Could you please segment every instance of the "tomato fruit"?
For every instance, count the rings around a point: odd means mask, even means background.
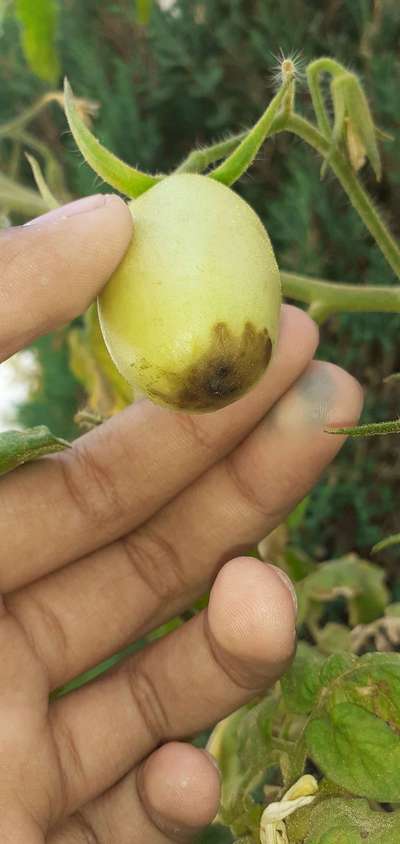
[[[277,339],[281,296],[279,271],[267,232],[253,209],[230,188],[206,176],[182,173],[169,176],[129,203],[134,222],[133,237],[125,257],[100,295],[98,302],[100,323],[107,347],[118,369],[128,382],[155,402],[174,409],[194,412],[213,411],[234,401],[244,394],[260,379],[268,364]]]

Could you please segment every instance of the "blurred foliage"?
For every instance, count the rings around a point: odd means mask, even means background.
[[[283,0],[279,5],[269,0],[179,0],[163,13],[155,4],[146,26],[138,22],[139,5],[131,0],[85,0],[63,0],[59,5],[57,44],[60,64],[78,95],[100,101],[101,107],[94,130],[104,144],[132,164],[151,170],[172,168],[196,144],[203,144],[249,126],[261,111],[273,89],[274,53],[301,50],[305,62],[324,54],[333,55],[361,74],[379,126],[396,137],[399,129],[398,115],[400,12],[399,0],[328,0],[322,5],[310,0]],[[391,283],[392,274],[331,174],[320,182],[320,162],[312,152],[292,136],[281,136],[265,146],[250,174],[243,179],[238,190],[250,201],[266,224],[282,268],[349,282]],[[304,518],[294,531],[294,541],[319,560],[356,549],[365,554],[384,534],[400,532],[398,501],[400,458],[396,438],[349,442],[312,495]],[[366,315],[337,316],[323,328],[319,356],[348,368],[366,387],[366,407],[363,422],[398,416],[398,385],[382,380],[400,367],[397,316]],[[43,384],[47,384],[49,371],[58,396],[47,387],[21,410],[21,421],[30,425],[45,421],[57,435],[65,436],[77,406],[79,390],[68,371],[66,355],[54,356],[51,340],[39,341],[39,353],[44,367]],[[26,66],[20,47],[18,26],[11,15],[3,21],[0,104],[2,122],[27,108],[47,88]],[[53,106],[40,114],[32,128],[66,167],[71,193],[82,196],[104,187],[80,159],[61,113]],[[382,145],[384,172],[378,187],[367,170],[362,177],[393,230],[399,235],[400,203],[400,144],[386,140]],[[391,563],[396,550],[381,551],[380,559]],[[300,88],[303,109],[311,111],[308,95]],[[5,141],[0,146],[0,163],[10,154]],[[21,177],[32,185],[28,167],[22,164]]]
[[[25,56],[32,70],[42,79],[47,82],[56,83],[60,74],[60,67],[54,42],[58,15],[58,0],[15,0],[16,16],[21,28],[21,42]]]
[[[80,433],[73,420],[75,414],[83,403],[84,397],[83,390],[72,374],[69,364],[69,356],[68,333],[63,329],[51,335],[40,338],[33,344],[32,348],[37,356],[40,367],[41,375],[31,394],[30,400],[20,407],[18,421],[23,425],[29,428],[45,423],[55,435],[71,441]]]
[[[153,0],[135,0],[136,4],[136,14],[137,22],[144,25],[148,24],[152,10],[153,4]]]
[[[77,93],[102,103],[95,129],[104,144],[131,163],[152,170],[172,168],[193,146],[223,137],[228,130],[240,130],[255,120],[273,89],[274,52],[302,49],[304,61],[328,52],[360,72],[366,85],[379,126],[396,136],[398,125],[400,6],[396,0],[332,0],[319,7],[311,0],[285,0],[278,6],[270,0],[181,0],[167,13],[155,7],[146,27],[138,24],[133,0],[86,1],[65,0],[60,5],[58,48],[63,71],[67,73]],[[248,177],[243,179],[238,190],[251,202],[268,227],[282,268],[353,282],[390,283],[393,276],[331,175],[321,184],[317,157],[292,136],[283,136],[267,144]],[[296,541],[320,559],[355,548],[364,553],[386,533],[398,533],[400,526],[395,490],[399,483],[400,458],[394,437],[373,441],[350,442],[313,494],[304,520],[297,530]],[[396,417],[398,410],[398,387],[393,383],[383,384],[383,379],[400,366],[397,316],[364,315],[338,316],[323,328],[319,355],[348,368],[366,387],[365,421]],[[5,20],[2,41],[0,107],[3,120],[26,108],[45,86],[27,69],[20,51],[16,24],[11,17]],[[87,194],[104,188],[80,159],[62,117],[54,106],[37,117],[35,131],[67,165],[69,187],[75,195]],[[377,203],[395,230],[400,218],[400,144],[383,142],[384,177],[377,187],[369,173],[363,176]],[[300,90],[304,109],[311,108],[307,97]],[[381,558],[391,560],[394,553],[388,550]]]
[[[237,844],[259,842],[260,820],[264,833],[263,842],[289,841],[293,844],[339,843],[338,828],[349,833],[342,841],[351,844],[367,840],[374,844],[394,844],[399,840],[400,744],[398,729],[400,722],[400,621],[398,604],[388,604],[389,594],[383,584],[384,572],[378,567],[351,554],[318,566],[296,584],[299,606],[299,631],[301,638],[294,661],[285,676],[262,698],[255,699],[216,725],[206,746],[218,761],[222,774],[222,793],[218,819],[234,832]],[[290,568],[292,550],[283,542],[273,561]],[[286,801],[313,794],[311,801],[298,803],[293,809]],[[334,612],[339,622],[326,623],[327,611]],[[284,831],[275,821],[285,821]]]

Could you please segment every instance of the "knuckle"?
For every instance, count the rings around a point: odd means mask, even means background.
[[[270,515],[265,503],[258,495],[247,479],[244,478],[238,470],[235,461],[235,454],[234,452],[225,459],[226,472],[233,487],[240,500],[244,503],[246,510],[254,511],[265,519]]]
[[[182,430],[186,437],[188,434],[190,439],[196,448],[201,450],[202,452],[211,453],[215,450],[215,441],[212,435],[207,431],[205,426],[203,427],[199,419],[191,415],[183,413],[179,413],[175,415],[177,424]]]
[[[119,518],[124,509],[123,502],[119,494],[116,481],[89,447],[81,439],[73,449],[60,455],[59,459],[65,486],[69,496],[77,510],[97,528],[103,527],[106,519]]]
[[[82,811],[79,811],[74,815],[73,820],[72,835],[75,836],[71,839],[78,844],[102,844],[92,824]]]
[[[125,670],[129,693],[138,712],[146,730],[150,736],[154,746],[158,745],[169,737],[171,733],[171,726],[167,711],[154,678],[146,669],[146,655],[126,664]]]
[[[50,714],[49,723],[52,734],[58,773],[59,793],[59,805],[56,813],[58,817],[64,817],[70,813],[70,808],[76,801],[73,794],[85,792],[89,789],[89,785],[83,761],[73,734],[66,720],[58,720],[56,724]],[[74,783],[73,791],[70,783]]]
[[[182,564],[176,548],[164,537],[153,528],[148,525],[146,527],[124,537],[121,541],[130,565],[133,569],[134,575],[139,577],[154,595],[163,603],[176,598],[185,592],[187,587]]]
[[[28,601],[30,607],[27,613],[27,606],[22,606],[22,611],[14,611],[27,638],[42,667],[47,674],[50,684],[52,672],[52,666],[56,665],[58,676],[65,676],[68,671],[68,642],[65,630],[57,614],[48,603],[30,595]],[[29,617],[30,621],[26,622]]]

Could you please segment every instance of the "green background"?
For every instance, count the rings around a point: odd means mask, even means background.
[[[379,126],[395,138],[382,144],[384,175],[378,186],[367,167],[361,176],[395,234],[399,235],[400,205],[399,85],[400,3],[396,0],[327,0],[321,3],[304,0],[179,0],[171,13],[154,9],[147,27],[137,22],[133,0],[65,0],[60,3],[56,34],[56,52],[60,70],[67,74],[76,94],[100,101],[101,107],[94,129],[104,144],[130,163],[152,171],[173,168],[194,146],[225,137],[229,131],[239,131],[253,123],[271,96],[278,54],[300,51],[303,64],[321,55],[332,55],[361,74]],[[337,280],[360,283],[391,283],[394,277],[330,173],[321,183],[318,156],[289,134],[266,143],[250,173],[239,182],[238,191],[251,202],[268,228],[281,268]],[[350,442],[313,492],[306,514],[292,538],[316,559],[326,559],[354,549],[365,555],[384,534],[399,532],[400,451],[395,437]],[[399,386],[382,383],[391,372],[400,370],[399,317],[392,315],[345,315],[331,319],[322,329],[318,356],[350,369],[366,389],[365,422],[399,416]],[[71,437],[77,434],[71,418],[84,397],[69,370],[66,346],[62,336],[44,338],[36,346],[44,371],[39,391],[20,411],[20,419],[28,425],[47,423],[57,435]],[[29,70],[21,50],[18,25],[10,14],[2,23],[0,66],[0,123],[16,115],[50,87]],[[51,106],[31,126],[65,165],[69,190],[76,196],[104,190],[105,186],[80,159],[59,108]],[[298,106],[311,116],[311,104],[305,85],[299,85]],[[380,560],[395,574],[396,549],[382,553]],[[0,143],[0,166],[5,169],[11,149],[5,140]],[[20,179],[32,185],[29,169],[23,165]],[[206,841],[223,841],[222,836],[211,830]]]

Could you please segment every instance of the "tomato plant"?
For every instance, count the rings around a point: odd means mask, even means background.
[[[251,165],[264,141],[286,131],[295,135],[322,156],[322,173],[333,172],[396,277],[400,278],[400,248],[360,180],[359,171],[368,164],[379,181],[381,174],[380,143],[384,134],[376,125],[359,78],[336,60],[323,57],[308,64],[306,77],[316,116],[313,123],[296,111],[297,68],[291,59],[281,60],[279,89],[253,128],[204,149],[194,149],[172,174],[146,174],[121,161],[95,138],[87,122],[88,104],[75,99],[67,82],[64,95],[55,97],[65,108],[71,131],[84,158],[103,180],[122,193],[130,202],[139,235],[99,301],[101,333],[94,308],[87,314],[85,328],[76,331],[71,342],[73,365],[88,389],[88,406],[83,413],[86,424],[95,424],[132,400],[132,388],[146,391],[151,398],[181,409],[209,410],[235,399],[254,384],[268,361],[267,340],[275,344],[279,306],[278,272],[268,236],[249,207],[234,193],[233,186]],[[317,566],[289,544],[290,523],[277,551],[269,546],[267,557],[285,569],[296,582],[300,609],[299,626],[302,639],[294,664],[282,682],[264,698],[253,702],[217,726],[209,741],[209,748],[219,760],[223,775],[223,795],[218,821],[228,827],[238,842],[312,844],[397,842],[400,834],[400,656],[393,651],[400,641],[399,605],[391,603],[380,567],[351,555]],[[400,313],[399,286],[358,286],[281,272],[283,295],[306,304],[312,317],[320,324],[339,311]],[[0,467],[2,471],[66,445],[44,430],[0,437]],[[33,164],[39,192],[29,199],[37,212],[51,207],[63,198]],[[352,429],[353,436],[389,434],[400,431],[398,419]],[[231,215],[237,214],[240,236],[232,251]],[[172,226],[168,243],[180,252],[176,263],[166,247],[165,226]],[[154,319],[163,321],[158,340],[152,327]],[[216,232],[218,250],[212,268],[210,262]],[[327,621],[326,614],[340,600],[337,614]],[[162,286],[144,289],[148,277]],[[248,324],[252,326],[251,340],[242,340]],[[198,258],[204,258],[204,273],[197,273]],[[107,356],[104,339],[117,366],[116,370]],[[164,201],[173,211],[163,218]],[[190,338],[182,340],[189,319]],[[33,114],[18,119],[21,127]],[[189,293],[181,313],[175,312]]]

